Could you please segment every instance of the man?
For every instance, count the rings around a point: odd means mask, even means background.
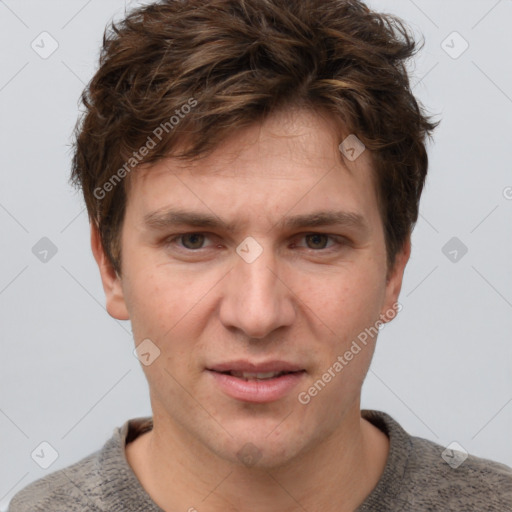
[[[169,0],[136,9],[105,38],[99,69],[83,96],[86,113],[76,132],[73,179],[82,189],[90,217],[92,249],[99,268],[111,317],[131,321],[136,348],[149,384],[153,417],[130,420],[97,452],[26,487],[12,499],[10,511],[311,511],[512,511],[512,468],[471,455],[460,464],[448,464],[441,456],[443,446],[407,434],[393,418],[379,411],[360,411],[361,387],[370,364],[380,326],[397,315],[403,273],[411,251],[410,236],[415,223],[428,165],[424,139],[435,129],[411,93],[404,64],[417,46],[400,20],[375,13],[357,0]]]

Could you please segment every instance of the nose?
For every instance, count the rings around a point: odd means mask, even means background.
[[[280,275],[278,263],[270,248],[266,248],[252,263],[236,254],[234,266],[224,280],[224,287],[222,301],[220,308],[220,319],[224,326],[231,329],[235,328],[241,331],[248,337],[258,339],[264,338],[278,328],[292,325],[296,315],[296,310],[290,284],[286,283],[286,276]]]

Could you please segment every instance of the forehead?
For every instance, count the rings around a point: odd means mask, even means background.
[[[322,209],[342,209],[372,218],[377,207],[374,186],[372,161],[368,151],[364,151],[353,161],[348,160],[339,149],[339,145],[350,134],[341,131],[339,126],[332,119],[307,110],[289,110],[275,114],[267,119],[229,137],[208,156],[195,160],[180,160],[172,157],[137,169],[130,177],[128,192],[128,209],[137,209],[139,216],[146,217],[159,210],[171,207],[179,210],[191,205],[197,210],[222,217],[221,214],[232,215],[232,219],[251,212],[261,217],[268,216],[270,221],[274,213],[281,215],[287,211],[297,214]]]

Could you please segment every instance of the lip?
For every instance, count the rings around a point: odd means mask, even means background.
[[[211,370],[216,372],[237,371],[258,373],[271,372],[278,372],[282,371],[289,372],[296,372],[304,370],[301,366],[288,362],[280,360],[273,360],[259,363],[255,363],[247,360],[234,360],[234,361],[215,364],[207,368],[207,370]]]
[[[208,374],[212,376],[213,382],[226,395],[237,400],[255,403],[266,403],[276,401],[288,395],[302,380],[306,374],[305,370],[296,365],[282,361],[273,361],[257,364],[240,360],[227,363],[222,363],[206,369]],[[221,372],[228,371],[251,372],[255,373],[276,372],[284,371],[289,373],[269,379],[251,379],[247,380]]]

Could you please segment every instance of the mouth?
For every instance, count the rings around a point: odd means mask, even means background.
[[[207,373],[211,375],[217,388],[226,395],[237,400],[256,403],[262,403],[275,401],[285,397],[293,390],[306,375],[306,370],[295,365],[279,361],[275,361],[257,365],[244,361],[235,362],[217,365],[212,368],[207,368]]]
[[[254,372],[232,371],[217,372],[225,375],[229,375],[246,381],[252,380],[250,381],[266,381],[274,379],[279,378],[285,375],[300,373],[306,370],[299,370],[297,371],[291,371],[263,372]]]

